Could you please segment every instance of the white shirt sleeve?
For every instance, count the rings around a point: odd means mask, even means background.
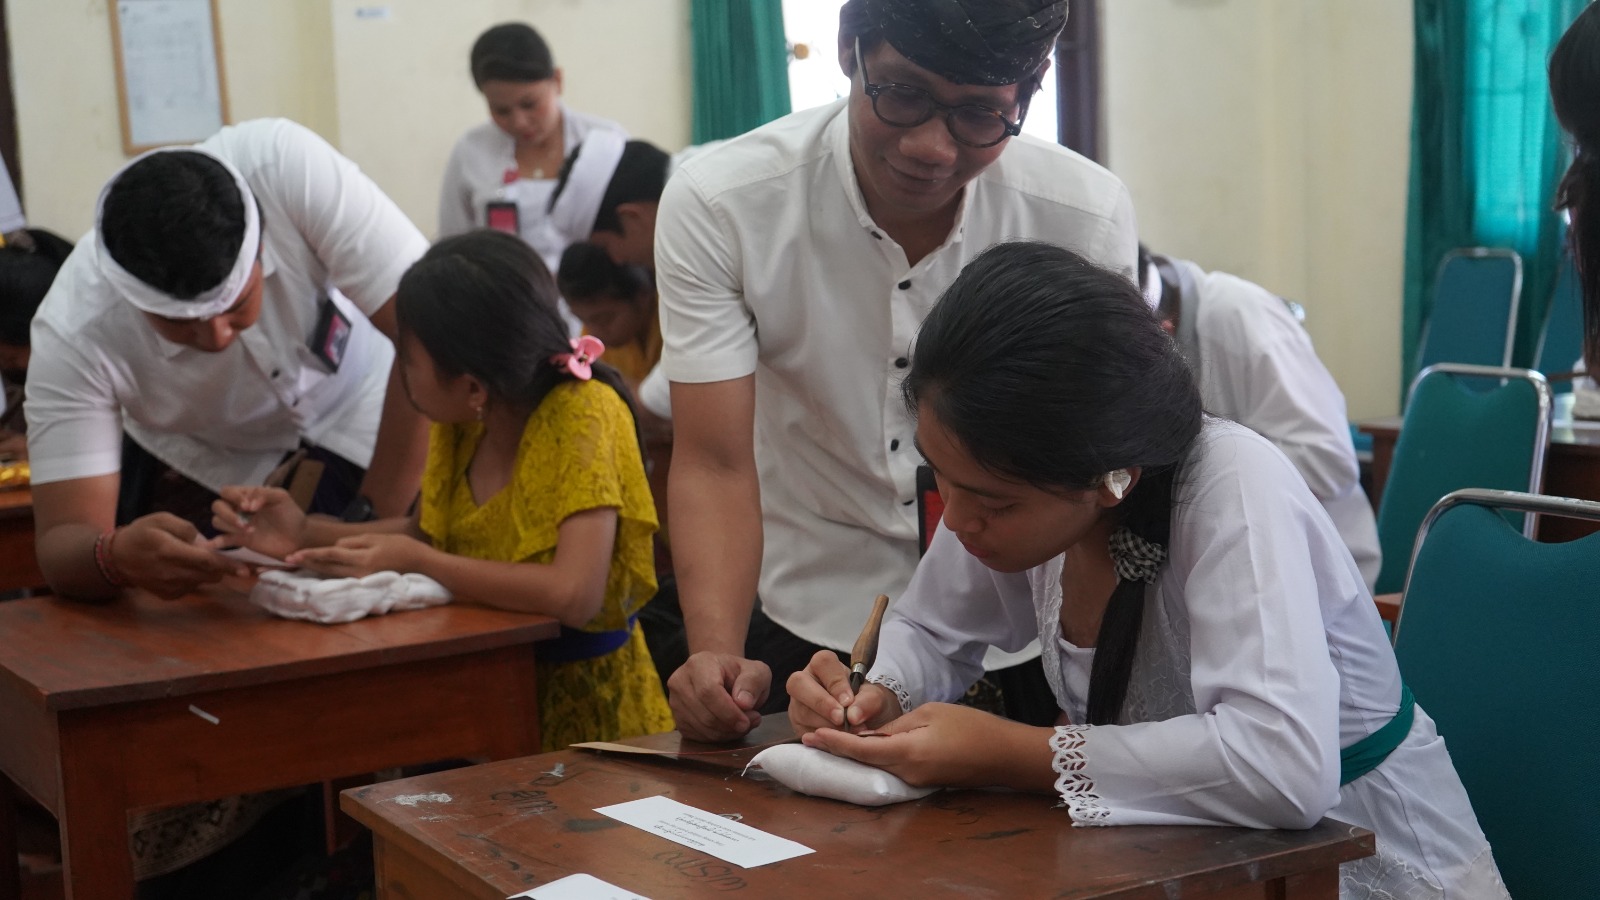
[[[662,366],[669,380],[698,383],[731,380],[754,373],[758,356],[755,320],[745,299],[741,265],[741,248],[732,226],[701,193],[692,176],[692,166],[675,174],[668,182],[659,205],[655,243],[656,273],[664,346]]]
[[[46,322],[36,319],[31,332],[31,352],[24,410],[27,418],[32,483],[42,484],[114,473],[120,471],[122,436],[121,411],[111,381],[87,348],[65,339]],[[74,279],[58,279],[51,292],[68,289]]]
[[[1224,292],[1256,294],[1247,301],[1222,303],[1205,318],[1207,330],[1220,329],[1217,334],[1204,337],[1203,365],[1206,380],[1217,379],[1238,421],[1276,444],[1300,472],[1316,497],[1325,501],[1351,493],[1359,483],[1359,468],[1349,430],[1345,400],[1331,373],[1320,361],[1308,335],[1277,298],[1259,286],[1222,273],[1199,275],[1203,308],[1211,311],[1211,303]]]
[[[1171,556],[1158,585],[1166,603],[1176,594],[1190,625],[1190,684],[1196,713],[1156,722],[1058,729],[1058,757],[1085,763],[1077,776],[1089,790],[1064,796],[1075,821],[1088,824],[1226,824],[1268,828],[1311,827],[1339,801],[1340,682],[1331,657],[1319,601],[1330,584],[1360,589],[1344,546],[1308,493],[1297,484],[1301,477],[1262,441],[1226,438],[1208,461],[1185,471],[1189,480],[1174,514]]]
[[[983,658],[990,645],[1009,651],[1020,650],[1039,634],[1027,573],[1005,574],[990,570],[968,552],[941,522],[903,595],[893,600],[880,635],[879,655],[871,674],[874,679],[887,679],[906,691],[911,707],[926,702],[947,702],[959,698],[984,672]]]
[[[467,173],[467,163],[469,134],[458,140],[451,152],[443,176],[439,201],[438,226],[436,238],[440,239],[469,231],[478,224],[472,202],[472,188]]]
[[[1119,269],[1137,284],[1138,235],[1137,222],[1130,193],[1126,187],[1119,182],[1116,200],[1112,215],[1107,219],[1100,244],[1087,254],[1088,258]]]
[[[652,368],[640,384],[637,393],[637,400],[643,408],[660,419],[671,420],[670,384],[659,364]]]
[[[265,185],[257,190],[270,191],[278,206],[285,210],[320,261],[327,267],[330,280],[363,312],[372,316],[394,293],[402,274],[427,248],[427,240],[391,199],[353,163],[308,129],[284,119],[274,132],[275,152],[264,167],[270,174],[252,183]]]

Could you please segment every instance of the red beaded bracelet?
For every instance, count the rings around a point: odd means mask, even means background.
[[[116,535],[117,529],[113,528],[105,531],[98,536],[94,545],[94,559],[100,574],[105,581],[115,587],[127,587],[128,583],[120,574],[116,568],[111,555],[112,542]]]

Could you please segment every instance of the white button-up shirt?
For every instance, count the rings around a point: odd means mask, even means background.
[[[427,249],[426,240],[393,202],[351,162],[311,131],[282,119],[253,121],[224,129],[199,146],[239,168],[255,195],[263,217],[261,318],[221,352],[209,353],[162,339],[143,314],[100,277],[93,231],[80,241],[62,268],[33,321],[27,409],[33,482],[43,483],[118,473],[123,430],[161,460],[207,488],[259,482],[304,439],[365,467],[370,461],[394,350],[368,319],[393,295],[403,271]],[[341,365],[333,372],[308,349],[325,296],[351,321],[352,331]]]
[[[992,244],[1009,239],[1036,239],[1070,247],[1099,262],[1132,272],[1136,256],[1136,233],[1128,191],[1112,174],[1066,149],[1027,137],[1014,138],[995,162],[968,184],[949,239],[915,265],[867,213],[850,157],[845,101],[786,117],[687,160],[672,177],[661,200],[655,241],[667,377],[696,384],[756,375],[756,452],[763,512],[764,546],[759,588],[763,610],[777,623],[815,644],[847,649],[858,633],[868,601],[876,593],[900,594],[918,561],[913,424],[899,393],[914,336],[930,307],[968,261]]]
[[[1206,411],[1242,424],[1276,444],[1297,468],[1338,529],[1371,590],[1382,562],[1373,509],[1359,482],[1359,467],[1348,425],[1345,400],[1335,380],[1317,356],[1308,334],[1276,295],[1259,286],[1229,274],[1207,272],[1191,261],[1171,260],[1182,281],[1181,317],[1192,317],[1199,359],[1192,359]]]

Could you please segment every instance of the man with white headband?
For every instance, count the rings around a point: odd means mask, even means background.
[[[666,186],[656,221],[655,250],[675,438],[670,487],[674,557],[691,658],[668,681],[678,727],[692,737],[723,740],[743,733],[787,703],[785,680],[819,650],[848,651],[878,593],[898,595],[919,559],[914,428],[898,389],[919,324],[966,263],[994,242],[1023,238],[1051,241],[1131,274],[1135,263],[1135,226],[1128,192],[1112,174],[1063,148],[1018,134],[1031,97],[1045,74],[1068,4],[1049,0],[848,0],[840,12],[839,63],[852,82],[847,100],[783,118],[684,162]]]
[[[1338,529],[1370,590],[1381,567],[1381,553],[1372,506],[1359,481],[1359,466],[1348,426],[1345,399],[1333,377],[1318,357],[1309,336],[1283,300],[1261,286],[1226,273],[1207,271],[1194,262],[1152,254],[1140,244],[1140,287],[1182,349],[1196,375],[1204,407],[1211,414],[1238,422],[1272,441],[1295,465]]]
[[[425,450],[425,428],[398,386],[389,390],[395,329],[392,295],[404,270],[427,249],[425,238],[367,176],[315,134],[287,120],[259,120],[226,128],[198,146],[157,150],[132,161],[106,184],[94,227],[68,258],[33,322],[27,404],[38,553],[42,570],[55,592],[76,597],[107,597],[130,585],[175,597],[238,569],[236,563],[195,542],[211,493],[226,484],[259,484],[289,455],[303,451],[328,467],[312,509],[339,514],[359,490],[378,514],[401,514],[414,496]]]

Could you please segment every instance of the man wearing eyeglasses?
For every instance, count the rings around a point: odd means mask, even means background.
[[[998,240],[1031,238],[1063,245],[1131,273],[1136,259],[1135,225],[1128,193],[1114,175],[1063,148],[1018,134],[1067,12],[1065,0],[848,0],[840,12],[839,60],[851,80],[851,96],[835,104],[790,115],[689,160],[674,176],[662,197],[657,221],[656,262],[676,439],[669,487],[675,562],[691,657],[668,681],[679,729],[701,740],[733,739],[787,706],[786,679],[820,649],[848,650],[877,593],[900,594],[918,561],[914,428],[898,387],[921,319],[967,261]]]

